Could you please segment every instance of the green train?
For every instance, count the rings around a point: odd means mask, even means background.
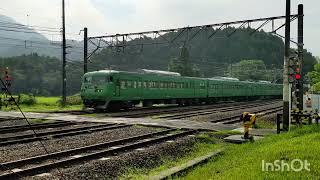
[[[181,105],[200,104],[210,104],[220,100],[241,100],[261,98],[280,98],[282,95],[282,85],[269,83],[258,83],[243,81],[227,80],[204,78],[184,77],[176,73],[157,71],[146,70],[143,72],[131,72],[108,70],[102,70],[86,73],[83,77],[83,81],[81,87],[81,96],[85,106],[86,107],[103,110],[112,109],[116,110],[124,108],[129,108],[141,103],[145,106],[151,106],[154,104],[177,104]]]

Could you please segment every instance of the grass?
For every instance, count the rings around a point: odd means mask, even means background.
[[[35,105],[29,106],[25,105],[21,105],[21,107],[22,111],[27,112],[33,112],[50,111],[67,110],[80,110],[82,109],[82,105],[70,105],[63,107],[62,106],[57,104],[58,105],[49,105],[37,104]]]
[[[47,111],[66,110],[80,110],[82,109],[82,105],[81,104],[77,105],[67,105],[63,107],[59,104],[60,97],[36,97],[36,104],[30,105],[21,104],[20,106],[22,110],[23,111],[27,112],[42,111]],[[18,110],[17,107],[15,107],[14,105],[6,108],[4,106],[2,110],[8,111],[11,110]]]
[[[259,129],[276,129],[276,124],[272,122],[271,121],[264,118],[265,117],[260,117],[258,118],[257,119],[256,124],[256,128]]]
[[[269,136],[258,142],[240,145],[231,145],[225,148],[224,154],[209,161],[206,165],[196,168],[184,177],[179,177],[179,179],[225,179],[227,180],[240,179],[317,179],[320,177],[320,155],[319,151],[320,145],[320,127],[316,126],[305,126],[302,128],[294,128],[291,132],[278,135]],[[288,163],[295,159],[307,160],[311,165],[310,167],[311,171],[304,170],[300,172],[288,171],[281,172],[262,171],[262,159],[266,162],[273,162],[276,160],[283,160]]]
[[[134,168],[127,170],[128,171],[119,178],[122,179],[148,179],[149,176],[157,175],[160,172],[167,169],[187,162],[197,157],[205,155],[211,152],[220,148],[222,144],[217,144],[216,140],[212,138],[205,134],[202,134],[196,137],[199,139],[199,142],[194,145],[193,150],[193,151],[189,153],[184,155],[180,158],[171,158],[163,157],[161,161],[162,161],[162,165],[154,169],[136,169]]]
[[[162,161],[162,165],[153,169],[138,169],[132,168],[118,178],[122,179],[147,179],[151,176],[156,175],[160,172],[182,164],[197,157],[205,155],[222,147],[224,149],[223,154],[212,159],[206,164],[196,167],[191,171],[187,172],[183,177],[173,177],[173,179],[185,179],[189,180],[208,179],[221,179],[226,180],[249,179],[259,180],[266,179],[320,179],[320,155],[319,151],[320,147],[320,126],[312,125],[314,126],[305,126],[301,128],[294,127],[291,132],[278,135],[270,135],[259,141],[252,143],[239,145],[235,144],[228,144],[211,137],[217,135],[237,134],[240,132],[229,131],[201,134],[197,136],[199,142],[194,145],[192,152],[186,154],[179,158],[170,158],[163,157]],[[310,164],[311,171],[304,170],[300,172],[290,171],[262,171],[262,161],[272,163],[276,160],[281,160],[290,164],[295,159],[300,159],[303,161],[307,160]]]

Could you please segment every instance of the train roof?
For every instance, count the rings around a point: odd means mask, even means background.
[[[86,74],[86,75],[99,74],[117,74],[121,73],[128,74],[148,74],[153,75],[168,76],[181,77],[181,74],[179,73],[166,71],[156,70],[140,69],[136,72],[124,71],[108,70],[103,70],[95,71],[87,73]]]
[[[157,70],[141,69],[138,70],[139,73],[148,74],[155,74],[162,75],[177,76],[181,76],[181,75],[180,73],[167,71]]]
[[[130,74],[141,75],[145,74],[157,76],[162,76],[176,78],[184,78],[193,79],[204,80],[208,80],[224,82],[244,83],[246,83],[251,84],[249,83],[255,84],[259,84],[280,85],[282,84],[277,84],[264,81],[257,82],[247,81],[243,81],[232,79],[225,78],[227,79],[221,78],[208,78],[192,77],[178,76],[177,74],[173,75],[169,73],[158,73],[160,72],[155,70],[151,70],[147,71],[150,73],[133,72],[125,71],[107,70],[98,70],[100,71],[95,71],[86,73],[85,76],[89,75],[98,74],[119,74],[121,73],[126,74]],[[165,71],[159,71],[162,72],[167,72]]]

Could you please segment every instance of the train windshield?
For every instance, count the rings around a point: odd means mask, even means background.
[[[111,82],[113,81],[113,77],[111,76],[88,76],[90,77],[85,77],[84,80],[85,83],[91,83],[98,84],[102,84],[106,83]]]

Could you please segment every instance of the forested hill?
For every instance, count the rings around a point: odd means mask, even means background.
[[[193,38],[187,45],[190,55],[189,59],[190,63],[197,66],[205,77],[209,77],[223,74],[229,63],[236,63],[244,59],[256,59],[263,60],[267,68],[280,68],[283,64],[284,44],[282,39],[276,36],[260,31],[253,34],[254,29],[238,29],[232,36],[228,37],[229,34],[236,30],[232,27],[222,31],[218,31],[213,38],[208,39],[209,34],[215,33],[215,30],[210,30],[203,31]],[[158,69],[167,70],[169,62],[179,57],[181,47],[186,39],[186,32],[179,36],[179,32],[172,32],[154,39],[146,37],[127,42],[123,52],[123,47],[117,48],[109,48],[104,50],[94,57],[92,61],[95,63],[102,64],[106,67],[110,67],[114,69],[129,70],[134,70],[138,68]],[[304,71],[310,71],[315,63],[315,58],[309,53],[305,52],[305,62]],[[198,30],[195,29],[189,33],[189,38]],[[162,43],[175,38],[174,43]],[[151,45],[140,45],[138,44],[153,44]]]
[[[265,65],[265,69],[281,69],[283,65],[283,53],[284,45],[282,40],[277,37],[261,31],[251,35],[252,29],[240,29],[230,37],[225,36],[234,30],[229,28],[228,30],[220,31],[209,41],[207,37],[214,31],[201,33],[187,43],[189,62],[192,66],[197,68],[203,77],[223,76],[230,68],[230,64],[235,64],[242,60],[262,60]],[[168,65],[175,61],[176,64],[182,63],[179,58],[182,48],[181,48],[186,38],[184,34],[180,36],[172,43],[163,43],[165,39],[170,40],[178,34],[176,33],[169,33],[155,39],[148,37],[141,38],[126,42],[127,46],[124,48],[110,48],[104,49],[93,56],[89,65],[89,71],[109,68],[116,70],[127,70],[134,71],[141,68],[164,70],[168,70]],[[31,93],[37,95],[42,95],[49,96],[61,94],[61,61],[56,58],[47,57],[36,54],[27,55],[7,58],[0,58],[1,67],[9,67],[14,78],[12,89],[14,93]],[[82,62],[73,62],[67,62],[67,80],[68,94],[74,94],[79,92],[83,67]],[[312,54],[305,51],[305,63],[304,68],[305,72],[311,70],[316,61]],[[137,44],[145,44],[143,46]]]

